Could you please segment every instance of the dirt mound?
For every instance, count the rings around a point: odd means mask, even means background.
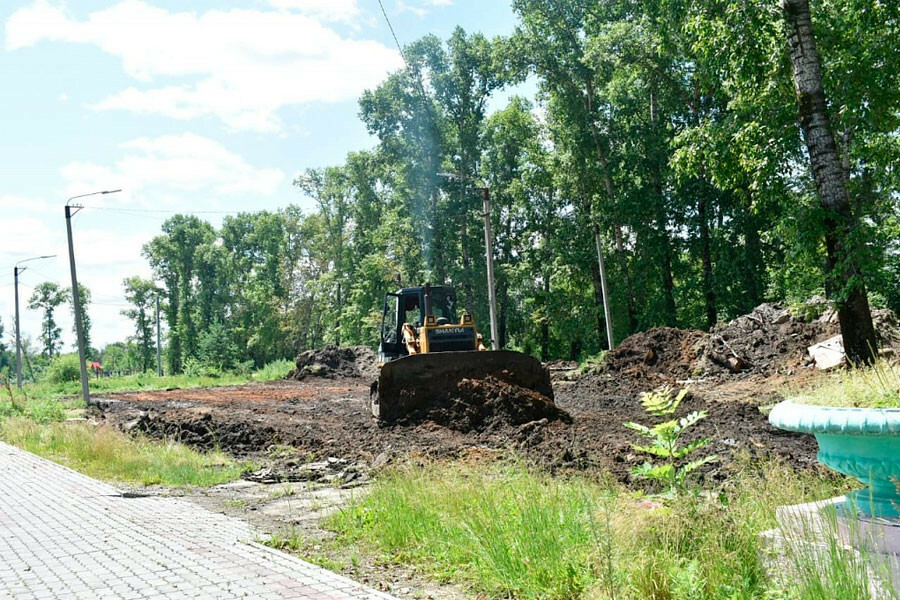
[[[544,424],[555,421],[571,422],[569,415],[558,408],[551,399],[535,391],[505,382],[490,376],[484,379],[461,379],[454,388],[433,401],[427,409],[410,415],[401,424],[408,425],[430,422],[463,433],[499,430],[509,426],[516,427],[532,423]]]
[[[339,377],[363,377],[373,379],[377,378],[376,356],[372,349],[366,346],[346,347],[328,345],[321,349],[303,351],[296,359],[296,368],[287,375],[288,379],[302,380],[308,377],[334,378]]]
[[[658,327],[634,334],[623,340],[619,346],[606,355],[602,371],[609,373],[616,373],[626,376],[645,376],[649,374],[657,374],[667,378],[686,378],[691,376],[695,368],[695,362],[706,339],[706,334],[698,330],[685,330],[668,327]]]
[[[705,375],[737,373],[760,374],[771,374],[789,365],[792,360],[801,365],[808,361],[806,350],[809,346],[836,333],[834,325],[817,321],[809,322],[795,316],[785,308],[775,304],[766,303],[755,308],[751,313],[739,317],[726,324],[718,324],[709,334],[700,367]]]
[[[171,440],[204,450],[210,450],[223,448],[235,455],[242,455],[254,452],[271,444],[276,430],[269,426],[255,427],[248,427],[244,424],[231,421],[218,419],[216,414],[211,411],[195,410],[182,412],[177,419],[171,419],[167,412],[148,411],[140,413],[136,419],[124,424],[123,429],[129,432],[139,432],[154,438]]]

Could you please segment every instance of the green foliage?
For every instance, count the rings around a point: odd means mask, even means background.
[[[135,307],[122,310],[121,314],[133,320],[135,324],[135,334],[128,340],[137,345],[139,360],[140,370],[145,371],[150,370],[154,362],[155,344],[153,327],[154,321],[153,315],[157,298],[160,292],[154,282],[136,276],[124,279],[123,283],[126,300]],[[108,368],[115,368],[115,367],[104,365]]]
[[[61,330],[56,323],[54,314],[57,308],[66,301],[68,294],[58,284],[51,282],[44,282],[35,287],[28,303],[28,309],[43,311],[41,338],[44,346],[43,353],[46,357],[51,358],[58,352],[61,341]]]
[[[706,446],[712,441],[708,438],[700,438],[681,445],[680,440],[691,427],[706,418],[707,411],[692,411],[684,417],[663,421],[651,427],[633,422],[625,422],[625,426],[651,441],[648,445],[633,444],[632,447],[637,451],[664,459],[664,462],[656,464],[646,461],[631,471],[637,476],[659,481],[667,487],[667,493],[674,493],[683,489],[689,476],[703,465],[716,460],[718,456],[712,455],[692,460],[687,460],[690,456]],[[640,400],[647,414],[654,417],[662,417],[674,414],[688,393],[687,387],[674,395],[671,387],[667,386],[654,391],[643,393]]]
[[[205,330],[200,333],[197,348],[199,362],[204,367],[222,372],[234,369],[237,365],[239,352],[229,333],[220,321],[214,321]]]
[[[613,325],[618,341],[636,330],[662,325],[704,328],[745,313],[763,301],[799,302],[826,291],[830,301],[842,300],[845,291],[825,281],[823,233],[830,222],[819,201],[803,137],[798,135],[796,102],[781,8],[760,0],[737,3],[595,2],[584,0],[514,0],[517,27],[510,37],[492,39],[456,28],[445,41],[429,34],[404,49],[409,64],[360,97],[360,118],[377,143],[372,150],[349,153],[342,164],[302,171],[293,183],[315,206],[229,215],[218,229],[194,216],[174,215],[144,250],[165,300],[167,373],[179,373],[189,359],[221,368],[251,359],[256,367],[325,343],[376,345],[383,293],[400,284],[438,282],[457,286],[462,306],[483,326],[489,315],[481,219],[481,185],[490,188],[500,334],[503,344],[548,359],[580,360],[605,349],[605,317],[596,244],[605,258]],[[812,13],[830,114],[852,202],[852,217],[841,245],[853,249],[860,276],[885,304],[900,311],[900,214],[896,197],[900,156],[900,62],[891,44],[900,15],[895,2],[815,3]],[[150,357],[146,311],[135,290],[151,283],[129,283],[135,326],[144,369]],[[201,356],[200,339],[219,320],[239,353],[234,360],[220,338],[214,360]],[[513,98],[490,114],[498,89],[530,78],[538,84],[536,99]]]
[[[50,383],[58,384],[80,380],[81,370],[80,372],[79,358],[77,352],[68,354],[60,355],[53,359],[47,371],[47,378]]]

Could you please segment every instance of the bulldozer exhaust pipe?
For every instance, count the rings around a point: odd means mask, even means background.
[[[431,283],[426,282],[424,286],[424,317],[434,314],[432,312],[431,287]],[[423,317],[423,323],[427,320]]]

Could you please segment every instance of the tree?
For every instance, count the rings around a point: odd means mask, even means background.
[[[858,264],[858,253],[855,247],[854,220],[842,164],[830,125],[818,51],[816,46],[808,0],[783,0],[783,8],[787,24],[788,41],[801,123],[804,132],[817,193],[824,213],[824,228],[827,257],[826,276],[838,305],[838,314],[845,350],[850,360],[856,363],[870,363],[875,359],[876,339],[865,286]]]
[[[156,300],[160,292],[153,281],[147,280],[134,276],[123,280],[126,301],[134,305],[134,308],[124,309],[120,313],[134,321],[135,327],[135,333],[128,339],[137,345],[138,349],[140,367],[142,371],[150,370],[154,357],[155,347],[153,326],[154,322],[153,315]]]
[[[54,316],[56,309],[66,301],[68,297],[67,291],[54,282],[44,282],[35,287],[29,301],[28,307],[33,310],[43,310],[43,325],[41,337],[43,344],[43,355],[50,358],[58,354],[61,337],[61,330],[56,323]]]
[[[143,253],[149,260],[156,277],[162,281],[167,294],[166,313],[170,340],[167,356],[170,372],[176,373],[181,372],[184,358],[197,358],[198,320],[205,326],[212,322],[216,308],[214,301],[221,267],[221,250],[212,249],[217,236],[211,225],[194,216],[175,215],[163,223],[162,234],[144,246]]]

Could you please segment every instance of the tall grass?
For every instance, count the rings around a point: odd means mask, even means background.
[[[822,378],[805,388],[788,390],[788,394],[795,397],[801,403],[830,406],[880,408],[900,408],[900,366],[880,358],[874,365],[848,369],[831,376]]]
[[[371,494],[331,518],[327,525],[339,534],[338,544],[366,544],[398,561],[416,564],[428,573],[469,584],[475,591],[493,598],[549,599],[640,599],[671,600],[777,598],[803,598],[802,585],[783,590],[769,580],[759,559],[759,533],[775,526],[774,507],[833,496],[844,490],[845,481],[818,474],[798,474],[779,462],[754,466],[748,461],[719,494],[691,494],[665,507],[639,497],[611,482],[580,477],[558,478],[529,470],[521,465],[408,467],[399,469],[377,482]],[[831,590],[826,581],[809,583]]]
[[[10,418],[0,423],[0,438],[25,450],[55,461],[93,477],[149,485],[182,486],[186,485],[209,486],[237,479],[247,466],[236,462],[221,452],[200,453],[178,443],[152,441],[147,439],[130,437],[106,426],[96,426],[83,422],[60,422],[43,424],[24,418]]]
[[[290,371],[297,367],[293,361],[283,359],[268,363],[253,374],[253,379],[259,381],[271,381],[285,378]]]

